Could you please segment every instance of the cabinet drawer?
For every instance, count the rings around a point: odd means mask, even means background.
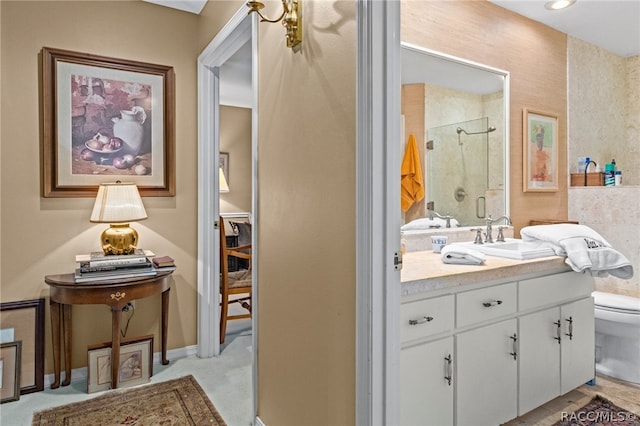
[[[462,327],[481,322],[516,312],[517,308],[517,284],[514,282],[465,292],[457,295],[457,302],[456,327]]]
[[[585,274],[573,272],[564,273],[520,281],[519,286],[519,304],[520,310],[525,310],[541,306],[552,304],[557,304],[561,302],[578,298],[582,296],[590,296],[593,290],[594,282],[594,278]]]
[[[402,343],[413,340],[426,337],[454,329],[454,295],[449,295],[440,297],[402,304],[400,310],[400,337]]]

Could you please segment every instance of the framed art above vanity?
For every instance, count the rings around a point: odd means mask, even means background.
[[[558,115],[524,108],[523,113],[523,192],[558,192]]]

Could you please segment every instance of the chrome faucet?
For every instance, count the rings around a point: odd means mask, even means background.
[[[498,235],[496,239],[496,242],[505,242],[503,231],[504,228],[507,228],[504,226],[499,226],[498,229]]]
[[[482,228],[472,228],[471,230],[472,232],[476,232],[475,241],[474,239],[474,244],[483,244],[482,235]]]
[[[451,219],[453,219],[453,217],[449,215],[441,215],[434,210],[429,210],[430,214],[430,218],[433,219],[433,216],[435,216],[444,220],[445,220],[445,227],[447,228],[451,228]]]
[[[485,243],[493,243],[494,241],[492,235],[492,224],[504,219],[505,220],[507,225],[511,225],[511,219],[507,216],[502,216],[498,218],[494,219],[493,220],[490,214],[486,219]],[[504,238],[502,238],[502,241],[504,241]]]

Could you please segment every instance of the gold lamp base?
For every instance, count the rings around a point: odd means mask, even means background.
[[[101,234],[101,238],[102,248],[105,255],[125,255],[134,253],[138,242],[138,234],[136,230],[130,227],[128,223],[123,224],[113,224]]]

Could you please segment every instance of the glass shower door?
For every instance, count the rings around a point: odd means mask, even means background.
[[[488,187],[488,144],[490,129],[488,125],[488,118],[483,118],[427,129],[427,148],[425,156],[427,183],[426,202],[433,202],[433,209],[440,214],[453,216],[458,222],[460,226],[482,225],[487,214],[486,195]]]

